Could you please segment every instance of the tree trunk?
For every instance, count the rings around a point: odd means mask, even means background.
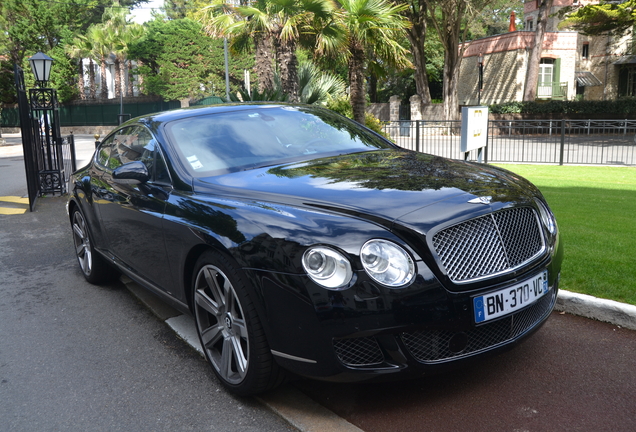
[[[79,60],[78,71],[79,72],[78,79],[78,86],[79,96],[81,100],[85,100],[86,99],[86,95],[84,89],[84,69],[83,60],[80,56]]]
[[[445,0],[437,2],[437,8],[433,10],[439,11],[441,17],[432,19],[445,50],[444,60],[443,85],[443,105],[444,115],[446,120],[459,120],[459,108],[457,92],[458,77],[465,45],[461,49],[459,45],[463,36],[465,36],[467,29],[464,25],[468,7],[468,3],[463,0]],[[432,12],[428,0],[426,0],[427,5]]]
[[[539,10],[539,16],[536,29],[534,45],[530,53],[528,60],[528,66],[525,83],[523,101],[534,101],[536,97],[536,92],[538,83],[538,79],[545,29],[547,25],[547,21],[550,11],[552,8],[553,0],[543,0]]]
[[[100,65],[101,77],[101,99],[108,99],[108,88],[106,76],[106,59],[102,57]]]
[[[445,57],[443,73],[443,104],[444,118],[447,120],[459,120],[460,116],[459,111],[459,105],[457,93],[459,74],[463,53],[456,50],[447,50],[445,53]]]
[[[120,62],[120,86],[121,92],[124,97],[128,96],[127,89],[126,80],[127,74],[126,61],[124,60]]]
[[[294,41],[285,41],[278,38],[276,46],[276,54],[280,70],[280,74],[282,90],[288,97],[290,102],[295,103],[299,101],[299,88],[297,70],[297,59],[295,53],[296,45]]]
[[[272,56],[272,40],[270,35],[263,35],[255,38],[256,49],[255,58],[255,71],[258,78],[258,91],[261,93],[267,90],[272,90],[274,86],[274,78]]]
[[[443,95],[443,103],[444,119],[449,120],[459,120],[460,116],[459,111],[459,104],[457,94],[458,76],[459,66],[454,67],[452,63],[446,58],[443,72],[444,76]]]
[[[120,97],[122,89],[121,82],[121,62],[119,58],[115,57],[114,63],[115,75],[114,85],[115,85],[114,91],[114,95],[117,100]]]
[[[96,99],[96,83],[95,76],[94,63],[92,58],[89,58],[89,98],[92,100]]]
[[[372,73],[371,73],[368,79],[368,89],[369,101],[372,103],[377,103],[378,101],[377,90],[378,83],[378,79],[376,75]]]
[[[364,59],[365,61],[364,49],[361,45],[355,41],[352,41],[352,45],[350,48],[351,56],[349,62],[350,100],[353,112],[353,119],[364,126],[365,123],[365,106],[366,104],[364,88]]]
[[[128,69],[128,84],[127,95],[130,96],[134,96],[134,85],[133,87],[134,81],[134,76],[132,70],[132,61],[129,60],[127,69]]]
[[[426,16],[426,4],[423,2],[412,2],[410,8],[420,8],[418,9],[409,9],[407,15],[412,25],[407,31],[407,37],[411,45],[411,50],[413,57],[413,62],[415,70],[414,75],[417,95],[420,95],[423,104],[431,104],[431,99],[428,76],[426,66],[426,60],[424,47],[427,29]]]
[[[136,76],[138,77],[138,81],[137,86],[139,95],[144,94],[143,85],[144,87],[144,77],[141,73]],[[141,68],[144,64],[141,60],[137,60],[137,68]]]

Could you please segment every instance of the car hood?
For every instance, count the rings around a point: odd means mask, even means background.
[[[425,223],[451,219],[462,213],[485,211],[490,207],[502,207],[512,202],[527,201],[534,188],[530,183],[510,172],[486,165],[456,161],[425,154],[395,149],[335,156],[297,163],[249,170],[202,179],[194,183],[195,192],[219,194],[238,198],[304,207],[318,208],[372,220],[388,226],[397,220],[408,225]],[[489,207],[467,202],[473,198],[483,196],[493,197]],[[427,212],[422,210],[432,205],[436,211]]]

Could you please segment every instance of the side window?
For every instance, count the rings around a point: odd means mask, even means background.
[[[140,129],[144,131],[142,127],[132,126],[123,129],[116,134],[115,133],[113,149],[111,153],[111,159],[117,159],[119,163],[117,166],[134,161],[140,161],[144,150],[144,145],[147,143],[148,139],[140,139]]]
[[[166,164],[156,140],[148,134],[150,138],[145,146],[140,160],[145,164],[148,170],[151,175],[152,181],[156,183],[167,184],[171,184]]]
[[[166,164],[156,141],[145,127],[141,126],[131,126],[121,129],[109,137],[101,144],[100,149],[96,157],[96,162],[102,166],[110,169],[114,169],[126,163],[134,161],[140,161],[145,164],[153,182],[167,184],[171,183]]]
[[[112,135],[105,139],[101,144],[98,152],[96,156],[96,160],[97,164],[104,168],[108,168],[113,169],[120,165],[117,159],[111,159],[111,155],[117,151],[113,151],[116,141],[116,135]]]
[[[156,156],[155,161],[156,165],[155,166],[155,175],[154,179],[157,183],[166,184],[171,184],[171,180],[168,171],[164,158],[161,152],[158,148],[155,153]]]

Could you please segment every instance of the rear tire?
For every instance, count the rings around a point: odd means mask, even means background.
[[[87,222],[79,209],[75,208],[72,213],[71,222],[76,256],[81,270],[86,280],[92,284],[100,284],[111,281],[118,274],[116,270],[109,266],[102,256],[96,253],[91,238]]]
[[[263,328],[252,300],[247,290],[248,284],[245,278],[229,258],[217,252],[207,251],[198,259],[193,276],[193,303],[198,334],[204,353],[214,372],[225,388],[237,395],[244,396],[258,394],[280,385],[284,380],[285,373],[274,360],[268,345]]]

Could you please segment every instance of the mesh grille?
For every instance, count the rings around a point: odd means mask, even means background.
[[[537,325],[545,316],[551,312],[555,297],[553,292],[552,295],[546,295],[529,307],[502,319],[476,327],[464,333],[468,342],[465,348],[460,352],[453,352],[449,347],[449,342],[456,332],[435,330],[403,333],[401,338],[411,355],[421,362],[437,362],[465,356],[485,350],[511,340],[525,333]]]
[[[334,347],[337,356],[342,363],[349,366],[367,366],[381,364],[384,360],[384,356],[375,338],[371,337],[364,337],[362,338],[357,338],[334,340]]]
[[[534,211],[528,207],[507,209],[477,218],[452,226],[435,234],[433,238],[433,245],[451,280],[455,282],[463,282],[485,277],[507,271],[528,262],[540,254],[543,250],[544,246],[539,223]]]

